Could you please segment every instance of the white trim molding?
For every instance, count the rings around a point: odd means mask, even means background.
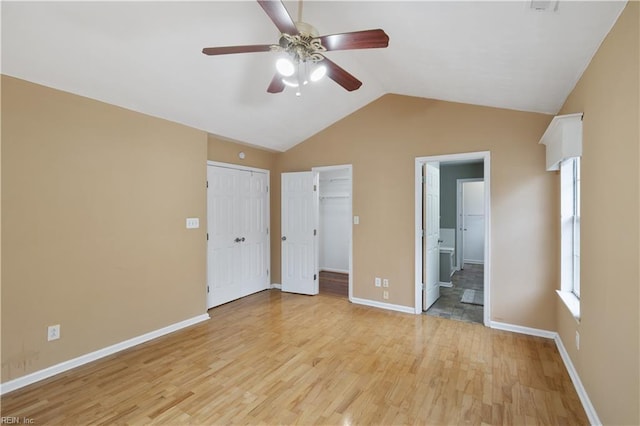
[[[546,338],[553,339],[563,362],[585,411],[591,425],[598,426],[602,425],[594,406],[591,402],[585,389],[560,337],[557,332],[526,327],[499,322],[491,321],[491,328],[523,334]]]
[[[78,367],[140,344],[210,319],[209,314],[206,313],[162,328],[95,351],[63,362],[6,382],[0,385],[0,395],[7,393]]]
[[[600,420],[594,406],[593,406],[574,366],[558,333],[554,339],[554,340],[573,384],[589,420],[590,424],[595,426],[604,424]]]
[[[523,334],[540,337],[551,339],[555,339],[557,333],[552,331],[538,329],[516,325],[506,323],[491,321],[490,327],[495,329],[513,332]]]
[[[341,269],[333,268],[320,267],[319,270],[321,272],[331,272],[336,273],[349,274],[349,270],[345,270]]]
[[[280,283],[272,283],[271,285],[271,289],[276,289],[281,290],[282,286]]]
[[[368,299],[364,299],[352,297],[350,300],[352,303],[362,305],[384,309],[394,311],[411,314],[415,314],[414,308],[406,306],[391,304]]]
[[[574,293],[566,291],[556,290],[557,294],[566,306],[578,324],[580,323],[580,300],[576,297]]]

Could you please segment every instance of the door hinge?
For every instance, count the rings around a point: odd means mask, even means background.
[[[207,293],[211,292],[210,291],[210,288],[207,284]]]
[[[314,275],[314,279],[313,277],[314,281],[317,279],[317,275],[315,273]]]
[[[313,231],[313,235],[316,236],[317,235],[317,231],[315,228]]]
[[[314,192],[317,191],[317,186],[315,183],[313,186],[313,190]]]
[[[209,235],[207,232],[206,236],[207,242],[209,239]]]
[[[266,234],[269,235],[269,229],[267,226],[266,230]]]
[[[267,194],[269,191],[269,187],[267,184],[266,189]]]
[[[269,269],[267,269],[267,272],[266,270],[267,273],[267,277],[269,274]]]
[[[426,183],[426,176],[422,176],[421,180],[422,184]]]
[[[206,186],[208,189],[209,186],[208,179],[206,182]]]

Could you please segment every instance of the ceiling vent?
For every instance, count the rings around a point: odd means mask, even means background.
[[[559,0],[530,0],[530,9],[534,11],[541,12],[558,12]]]

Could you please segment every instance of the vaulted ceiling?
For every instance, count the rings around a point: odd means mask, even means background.
[[[288,149],[386,93],[391,93],[550,114],[558,111],[626,4],[622,1],[562,1],[545,12],[532,10],[530,1],[408,1],[304,1],[301,19],[314,25],[322,35],[382,27],[390,37],[389,48],[329,52],[326,56],[364,82],[361,88],[349,93],[328,78],[308,86],[298,98],[290,88],[277,95],[265,92],[274,74],[275,54],[269,52],[207,57],[201,53],[202,47],[277,43],[280,34],[256,1],[170,2],[2,2],[2,73],[180,123],[229,139],[279,151]],[[299,2],[284,2],[293,20],[297,19]]]

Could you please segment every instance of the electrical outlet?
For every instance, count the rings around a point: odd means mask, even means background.
[[[576,331],[576,338],[575,336],[576,342],[576,349],[579,350],[580,348],[580,336],[578,331]]]
[[[186,228],[189,229],[195,229],[199,228],[199,218],[187,218],[186,221]]]
[[[53,325],[48,327],[48,341],[56,340],[60,338],[60,326],[58,323],[57,325]]]
[[[381,287],[381,278],[377,277],[376,276],[374,282],[376,287]]]
[[[383,299],[389,299],[389,293],[388,291],[384,291],[383,294]]]
[[[383,279],[382,283],[382,287],[388,288],[389,286],[389,280],[387,279]]]

